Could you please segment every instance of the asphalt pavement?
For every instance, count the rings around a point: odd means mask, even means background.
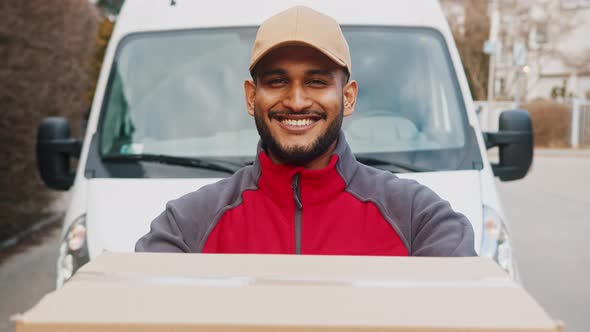
[[[580,332],[590,330],[590,250],[588,250],[588,236],[590,232],[590,154],[583,151],[571,152],[542,150],[536,153],[531,172],[524,179],[511,182],[498,182],[498,186],[510,223],[515,252],[524,286],[546,310],[553,318],[566,322],[566,332]]]
[[[497,182],[508,215],[516,256],[524,286],[552,317],[566,322],[566,332],[582,332],[590,328],[590,252],[585,244],[590,233],[590,196],[588,192],[590,181],[590,153],[586,151],[572,151],[538,150],[532,169],[525,179],[511,182]],[[25,311],[32,306],[45,294],[55,288],[55,263],[57,254],[59,231],[54,229],[50,231],[42,242],[12,256],[0,263],[0,332],[12,331],[12,325],[7,321],[12,314]]]
[[[59,243],[59,238],[60,230],[56,228],[52,228],[42,239],[41,243],[37,244],[33,244],[23,251],[4,260],[0,264],[0,332],[4,332],[13,331],[13,325],[9,321],[10,316],[16,313],[21,313],[32,307],[36,303],[47,293],[55,289],[56,261]]]

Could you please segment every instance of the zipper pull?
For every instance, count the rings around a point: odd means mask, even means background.
[[[299,186],[300,174],[298,173],[294,175],[292,180],[291,187],[293,190],[295,205],[296,203],[297,208],[301,209],[302,207],[302,203],[300,199],[300,193]]]

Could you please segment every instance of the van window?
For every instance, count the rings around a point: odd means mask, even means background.
[[[243,92],[243,81],[250,78],[247,68],[256,28],[223,29],[204,29],[134,34],[124,39],[118,47],[105,98],[100,128],[100,152],[102,156],[125,154],[155,154],[182,157],[207,157],[232,161],[253,159],[259,137],[253,119],[247,114]],[[355,113],[344,120],[343,129],[353,152],[359,156],[367,156],[381,160],[397,160],[417,165],[426,170],[441,170],[471,168],[472,164],[464,162],[476,142],[467,124],[465,110],[456,78],[443,37],[434,30],[418,28],[378,27],[346,27],[342,28],[350,44],[353,76],[359,83],[359,96]]]

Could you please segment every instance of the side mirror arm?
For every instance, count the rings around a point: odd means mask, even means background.
[[[528,143],[530,140],[530,132],[524,131],[507,131],[503,132],[483,132],[484,140],[486,145],[486,149],[490,149],[497,146],[515,143]]]
[[[81,153],[82,145],[82,140],[78,139],[70,138],[68,139],[55,139],[48,141],[39,141],[38,144],[39,148],[49,151],[66,154],[67,156],[79,159]]]

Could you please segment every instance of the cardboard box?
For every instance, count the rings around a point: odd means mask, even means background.
[[[408,258],[386,257],[248,255],[148,254],[127,254],[105,253],[86,265],[62,288],[46,296],[31,310],[14,318],[17,332],[48,332],[91,331],[118,332],[185,331],[206,332],[303,331],[309,332],[362,331],[558,331],[562,328],[549,317],[525,290],[515,283],[492,261],[482,258]]]

